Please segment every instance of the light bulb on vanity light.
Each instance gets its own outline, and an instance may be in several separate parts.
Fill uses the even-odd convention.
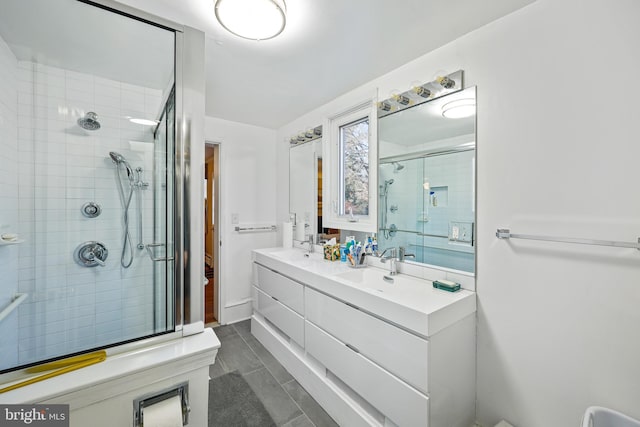
[[[391,95],[392,99],[399,104],[403,105],[404,106],[408,105],[411,103],[411,99],[406,96],[402,94],[397,94],[395,93]]]
[[[412,92],[413,92],[417,95],[423,98],[428,98],[432,96],[432,92],[428,89],[421,85],[416,86],[412,87]]]

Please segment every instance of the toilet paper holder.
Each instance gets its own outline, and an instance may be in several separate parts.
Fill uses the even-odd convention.
[[[175,396],[179,396],[180,398],[182,410],[182,425],[188,425],[190,408],[189,403],[189,387],[188,382],[185,382],[171,387],[160,392],[154,392],[138,398],[133,401],[133,427],[142,427],[144,422],[143,417],[143,409],[157,403]]]

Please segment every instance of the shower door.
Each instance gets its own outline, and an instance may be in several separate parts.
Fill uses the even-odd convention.
[[[3,0],[0,32],[0,235],[17,237],[0,243],[0,373],[79,353],[113,346],[174,331],[174,221],[175,95],[175,32],[84,1],[68,0]]]

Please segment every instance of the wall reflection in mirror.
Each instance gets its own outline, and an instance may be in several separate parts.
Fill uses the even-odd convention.
[[[380,250],[390,247],[405,246],[408,253],[414,253],[416,262],[475,273],[475,122],[475,86],[386,116],[379,119],[379,193],[378,243]]]

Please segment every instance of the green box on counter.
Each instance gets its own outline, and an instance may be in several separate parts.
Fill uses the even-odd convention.
[[[439,289],[450,292],[454,292],[458,291],[461,287],[459,283],[454,282],[445,280],[436,280],[431,283],[433,283],[433,287]]]

